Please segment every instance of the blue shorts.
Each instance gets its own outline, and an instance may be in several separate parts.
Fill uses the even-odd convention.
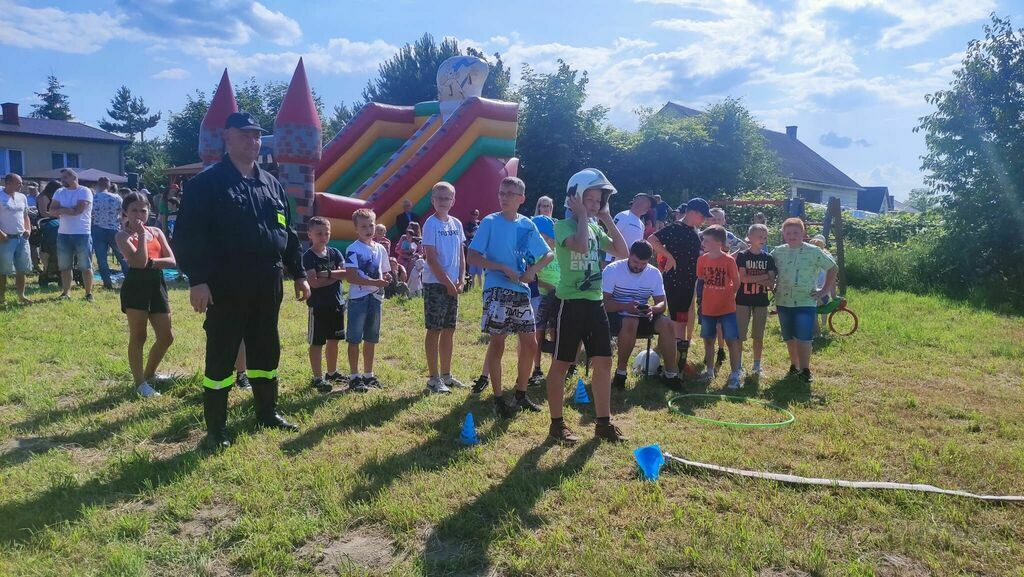
[[[15,237],[9,237],[4,241],[0,241],[0,275],[25,274],[31,272],[32,266],[29,248],[29,240],[23,236],[20,235]]]
[[[739,334],[736,313],[734,312],[725,315],[717,316],[713,316],[701,315],[701,337],[705,339],[712,339],[716,337],[717,333],[717,326],[721,325],[723,337],[726,341],[733,341],[739,339]]]
[[[91,234],[57,234],[57,246],[58,268],[62,271],[71,269],[77,257],[77,270],[92,270],[92,239]]]
[[[374,344],[379,341],[382,309],[380,301],[371,294],[357,299],[350,299],[347,306],[348,318],[348,326],[345,332],[345,339],[350,344],[359,344],[363,341]]]
[[[813,340],[816,307],[789,307],[777,306],[780,329],[783,341],[797,340],[809,342]]]

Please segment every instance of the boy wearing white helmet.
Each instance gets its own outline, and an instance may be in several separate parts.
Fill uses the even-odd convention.
[[[628,249],[609,212],[609,197],[617,191],[601,171],[591,168],[580,171],[571,177],[567,186],[566,206],[573,214],[555,225],[555,253],[561,273],[555,294],[561,302],[558,313],[555,353],[547,379],[548,401],[552,419],[548,437],[562,444],[575,444],[579,438],[565,425],[562,412],[565,375],[571,363],[575,361],[579,347],[582,342],[594,368],[592,381],[596,416],[595,436],[612,441],[624,441],[621,431],[610,423],[611,370],[611,341],[607,315],[604,311],[599,249],[622,259],[628,255]],[[608,230],[607,235],[597,223],[591,221],[596,216]]]

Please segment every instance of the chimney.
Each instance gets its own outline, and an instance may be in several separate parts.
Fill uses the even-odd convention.
[[[795,140],[797,139],[797,126],[786,126],[786,135]]]
[[[11,102],[1,103],[2,109],[2,122],[5,124],[19,125],[20,124],[18,112],[18,104]]]

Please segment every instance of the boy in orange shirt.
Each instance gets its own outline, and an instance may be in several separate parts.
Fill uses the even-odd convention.
[[[727,384],[727,389],[738,389],[741,385],[740,353],[741,347],[736,316],[736,305],[735,298],[740,278],[735,260],[724,251],[727,244],[727,235],[725,229],[719,225],[712,225],[703,231],[702,248],[706,252],[697,259],[697,278],[704,281],[701,317],[701,336],[704,340],[706,369],[701,378],[709,382],[715,379],[715,350],[717,330],[719,325],[728,348],[731,371]]]

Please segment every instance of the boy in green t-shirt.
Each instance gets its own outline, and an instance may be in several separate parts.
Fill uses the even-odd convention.
[[[621,431],[610,422],[611,370],[611,341],[607,315],[604,311],[599,250],[620,258],[626,258],[628,249],[610,214],[608,198],[617,191],[600,170],[586,169],[572,176],[568,182],[566,204],[573,216],[555,224],[555,255],[561,272],[556,287],[556,295],[561,302],[557,319],[556,349],[547,380],[548,401],[552,419],[549,431],[550,438],[563,444],[574,444],[580,439],[565,425],[562,413],[565,375],[582,342],[593,367],[592,385],[595,403],[596,421],[595,436],[612,441],[624,441]],[[596,223],[590,222],[596,216],[608,230],[608,235]]]

